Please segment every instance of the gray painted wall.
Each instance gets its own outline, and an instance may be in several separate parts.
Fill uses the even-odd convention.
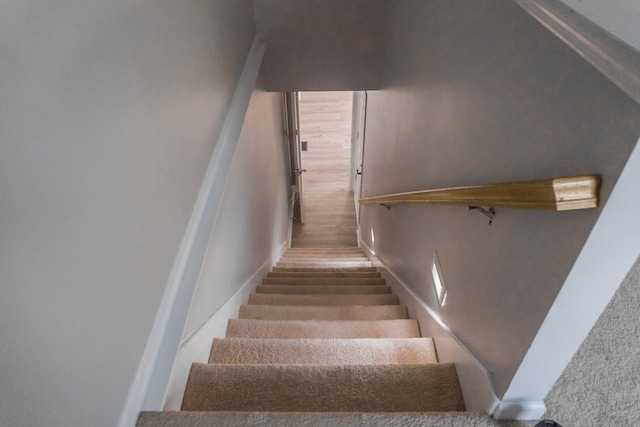
[[[365,153],[364,196],[433,188],[595,173],[603,176],[601,195],[604,203],[640,133],[640,107],[525,13],[519,6],[510,2],[473,2],[460,0],[398,1],[390,11],[388,27],[388,78],[383,90],[369,93]],[[493,372],[498,395],[504,392],[570,269],[601,209],[560,213],[543,211],[499,209],[491,227],[485,217],[461,207],[394,206],[389,210],[375,206],[362,209],[362,236],[378,257],[432,307],[438,309],[428,267],[437,250],[449,294],[446,305],[438,310],[443,320],[479,354]]]
[[[383,0],[351,0],[347,2],[340,0],[255,0],[255,12],[258,31],[269,42],[265,56],[266,86],[268,90],[277,91],[318,90],[345,90],[376,89],[380,87],[384,62],[384,52],[379,48],[383,44],[386,25],[387,9],[390,3]]]
[[[252,1],[203,1],[177,2],[166,0],[53,3],[34,1],[2,2],[0,21],[0,201],[0,282],[0,425],[115,426],[141,356],[181,238],[185,231],[202,178],[255,33]]]
[[[233,160],[215,228],[212,233],[183,337],[187,337],[200,327],[225,301],[265,263],[273,253],[285,243],[288,237],[289,208],[287,150],[284,138],[281,94],[268,93],[259,87],[253,94],[238,145]]]

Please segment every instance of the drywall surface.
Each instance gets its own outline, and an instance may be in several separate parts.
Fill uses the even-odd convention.
[[[427,1],[395,2],[389,17],[387,79],[384,90],[369,92],[368,100],[363,185],[363,197],[406,191],[596,173],[603,176],[601,195],[604,204],[640,133],[640,107],[539,24],[514,2]],[[375,205],[361,209],[361,236],[380,260],[410,286],[487,365],[493,374],[498,398],[504,393],[602,209],[567,212],[498,209],[492,224],[483,216],[464,207],[395,205],[389,210]],[[430,264],[436,250],[448,292],[445,306],[439,307],[430,275]]]
[[[620,39],[625,42],[636,50],[640,52],[640,28],[637,23],[640,22],[640,3],[636,0],[610,0],[606,1],[596,0],[560,0],[568,6]]]
[[[282,245],[287,239],[289,212],[287,149],[284,138],[282,112],[282,94],[264,92],[263,88],[254,91],[232,163],[218,217],[212,233],[185,329],[183,339],[192,334],[250,278]]]
[[[265,56],[266,88],[273,91],[378,89],[381,83],[384,60],[384,52],[380,48],[384,40],[388,2],[381,0],[354,0],[347,2],[336,0],[255,0],[255,11],[257,30],[269,42]]]
[[[2,2],[0,21],[0,151],[0,268],[2,272],[0,309],[0,425],[23,426],[114,426],[118,418],[149,335],[177,250],[190,217],[200,185],[255,33],[252,1],[117,1],[107,2]]]

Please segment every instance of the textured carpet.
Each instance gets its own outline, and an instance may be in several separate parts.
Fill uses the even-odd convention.
[[[229,320],[225,339],[213,339],[208,364],[193,363],[187,383],[181,413],[142,413],[137,426],[254,425],[410,425],[415,421],[422,424],[438,417],[451,418],[445,412],[463,412],[465,408],[455,366],[438,362],[433,340],[421,337],[417,320],[407,318],[407,307],[398,305],[398,298],[372,268],[362,266],[371,264],[366,257],[354,257],[354,252],[344,252],[338,257],[329,250],[320,255],[299,252],[281,261],[279,265],[294,264],[293,268],[279,267],[249,296],[249,304],[241,306],[239,319]],[[309,267],[317,265],[330,267],[316,270]],[[405,412],[421,412],[419,418]],[[384,413],[401,413],[398,418]],[[346,264],[360,266],[347,269]],[[346,411],[353,414],[333,414]]]
[[[261,285],[257,286],[256,293],[269,294],[279,294],[283,295],[290,294],[332,294],[336,295],[353,294],[390,294],[392,289],[388,286],[384,286],[372,285],[371,286],[361,285],[350,286],[350,285],[308,285]]]
[[[324,278],[320,277],[306,278],[268,278],[263,279],[263,285],[334,285],[332,286],[341,285],[339,286],[346,285],[352,286],[359,285],[385,285],[386,283],[383,278],[359,278],[355,277],[347,278]]]
[[[237,427],[263,427],[267,426],[290,427],[441,427],[509,427],[532,426],[536,423],[522,423],[506,421],[497,421],[483,414],[471,413],[459,414],[449,413],[297,413],[241,412],[148,412],[141,414],[137,427],[207,427],[214,426]],[[579,427],[575,425],[565,425],[565,427]]]
[[[226,336],[230,338],[365,338],[408,338],[421,337],[417,321],[412,319],[381,320],[369,321],[321,321],[314,320],[296,321],[286,321],[231,319],[228,325]]]
[[[430,338],[415,338],[413,339],[360,339],[356,340],[334,339],[306,339],[302,340],[278,339],[214,339],[208,363],[239,364],[341,364],[347,365],[380,364],[384,365],[399,364],[417,364],[438,363],[433,342]]]
[[[379,320],[402,319],[408,318],[406,306],[393,305],[367,306],[356,305],[352,306],[347,305],[341,306],[313,306],[259,305],[241,305],[239,312],[239,318],[244,319],[287,320]]]
[[[289,295],[267,294],[251,294],[249,297],[249,304],[276,305],[320,305],[324,306],[329,305],[399,305],[399,300],[397,295],[324,295],[317,294],[315,295]]]
[[[288,278],[292,277],[303,278],[313,277],[320,278],[379,278],[381,273],[372,271],[370,272],[365,271],[337,272],[326,271],[314,272],[309,271],[305,272],[277,271],[268,272],[268,278]]]
[[[453,364],[394,365],[241,365],[193,364],[181,410],[212,411],[219,410],[242,411],[355,412],[414,412],[437,411],[465,411],[455,368]]]
[[[545,400],[548,410],[546,417],[554,419],[565,427],[576,426],[601,426],[630,427],[640,426],[640,257],[586,339]]]

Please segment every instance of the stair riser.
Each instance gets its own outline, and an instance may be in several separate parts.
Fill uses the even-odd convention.
[[[377,272],[376,267],[369,266],[365,267],[286,267],[274,266],[272,269],[273,272],[278,272],[295,273],[299,272],[312,273],[339,273],[362,272]]]
[[[301,338],[419,338],[420,334],[417,322],[412,319],[364,321],[279,321],[234,319],[229,321],[226,334],[226,338],[265,338],[292,339]]]
[[[372,267],[372,263],[368,261],[337,261],[325,262],[303,261],[294,261],[296,262],[290,260],[285,262],[279,260],[276,264],[277,267],[295,267],[318,268],[324,268],[365,267]]]
[[[386,285],[385,279],[381,278],[268,278],[263,279],[263,285],[347,285],[351,286],[362,285]]]
[[[323,263],[346,262],[370,262],[370,259],[366,257],[283,257],[278,261],[285,263]]]
[[[399,300],[397,295],[345,295],[341,296],[329,295],[288,295],[266,294],[251,294],[249,297],[249,304],[274,305],[297,305],[320,306],[360,305],[399,305]]]
[[[136,427],[196,427],[213,426],[236,427],[259,426],[301,427],[420,427],[495,427],[500,425],[492,418],[484,413],[458,412],[413,412],[393,413],[371,412],[309,412],[305,413],[295,412],[256,412],[252,411],[238,412],[142,412]]]
[[[322,279],[333,278],[356,278],[361,279],[380,278],[380,272],[268,272],[268,278],[318,278]]]
[[[373,364],[386,365],[420,364],[437,363],[433,341],[429,338],[417,338],[415,339],[361,339],[357,340],[327,339],[215,339],[210,352],[209,363],[235,364],[306,364],[329,365],[369,365]]]
[[[258,285],[256,291],[259,294],[279,294],[286,295],[290,294],[307,295],[317,294],[334,295],[366,295],[391,294],[391,288],[388,286],[369,286],[361,285],[357,286],[337,285],[338,286],[321,285],[317,286],[313,285]]]
[[[260,305],[244,305],[240,307],[239,315],[239,319],[271,320],[379,320],[406,319],[408,318],[406,306],[393,305],[385,306],[282,306]]]
[[[319,259],[332,258],[356,258],[367,259],[367,256],[363,253],[315,253],[309,252],[307,253],[287,253],[282,257],[286,259],[293,258],[315,258]]]
[[[454,366],[450,364],[394,366],[268,366],[254,365],[250,366],[193,364],[184,399],[183,410],[194,411],[250,411],[343,412],[348,411],[391,412],[463,411],[464,406],[457,383],[457,378]]]

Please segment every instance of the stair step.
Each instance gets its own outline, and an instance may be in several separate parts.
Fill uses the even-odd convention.
[[[348,285],[352,286],[359,285],[386,285],[386,282],[384,278],[325,278],[287,277],[285,278],[281,277],[268,277],[262,280],[262,284],[267,285]]]
[[[391,289],[389,286],[369,285],[358,285],[354,286],[346,285],[286,285],[258,285],[256,289],[256,293],[263,294],[333,294],[338,295],[351,294],[357,294],[361,295],[370,294],[391,294]]]
[[[413,319],[373,320],[266,320],[240,319],[230,319],[227,328],[226,337],[231,338],[356,338],[419,338],[420,334],[417,321]]]
[[[273,305],[298,305],[319,306],[352,305],[398,305],[399,301],[398,296],[394,294],[370,295],[323,295],[319,294],[313,295],[292,295],[270,294],[250,294],[248,304]]]
[[[272,269],[273,272],[285,272],[289,273],[293,272],[318,273],[338,273],[342,272],[346,273],[357,272],[377,272],[377,268],[372,266],[360,267],[294,267],[290,267],[274,266]]]
[[[193,364],[187,384],[182,409],[188,411],[243,411],[350,412],[464,411],[464,404],[458,383],[455,367],[451,364],[399,365],[239,365]]]
[[[335,252],[331,253],[297,252],[288,252],[284,254],[283,258],[313,258],[317,259],[334,258],[368,258],[363,252],[359,253],[348,253],[350,252],[343,253]]]
[[[342,272],[338,271],[333,272],[319,271],[294,272],[284,271],[282,272],[278,271],[268,272],[268,278],[359,278],[363,279],[368,278],[380,278],[380,273],[376,271],[367,272],[349,271]]]
[[[367,256],[342,255],[332,256],[315,256],[308,254],[304,255],[300,254],[301,255],[289,256],[284,256],[278,261],[293,262],[301,262],[306,261],[317,262],[350,261],[371,261]]]
[[[420,426],[439,427],[497,427],[496,420],[486,414],[465,412],[409,412],[393,413],[371,412],[309,412],[305,413],[293,412],[264,412],[240,411],[228,412],[224,411],[210,412],[175,412],[142,412],[135,427],[197,427],[214,426],[237,427],[261,427],[265,426],[296,427],[300,426],[311,427],[394,427],[407,426],[416,427]]]
[[[286,253],[321,253],[319,254],[326,253],[351,253],[364,254],[363,249],[357,247],[353,248],[305,248],[299,247],[301,248],[288,248]]]
[[[239,313],[239,318],[244,319],[267,320],[379,320],[402,319],[408,318],[406,306],[394,305],[382,305],[370,306],[356,305],[350,306],[346,305],[342,306],[291,306],[287,305],[283,306],[273,305],[241,305]]]
[[[278,261],[285,263],[322,263],[345,262],[370,262],[369,258],[365,256],[357,257],[314,257],[310,256],[304,257],[288,257],[284,256]]]
[[[295,261],[291,260],[285,261],[278,261],[276,264],[277,267],[303,267],[312,268],[316,267],[323,268],[332,268],[355,267],[369,267],[373,266],[371,261],[318,261],[310,260],[306,261],[298,260]]]
[[[236,364],[287,364],[354,365],[379,364],[385,365],[398,364],[417,364],[438,363],[432,338],[387,339],[257,339],[227,338],[225,339],[214,339],[208,363]]]

